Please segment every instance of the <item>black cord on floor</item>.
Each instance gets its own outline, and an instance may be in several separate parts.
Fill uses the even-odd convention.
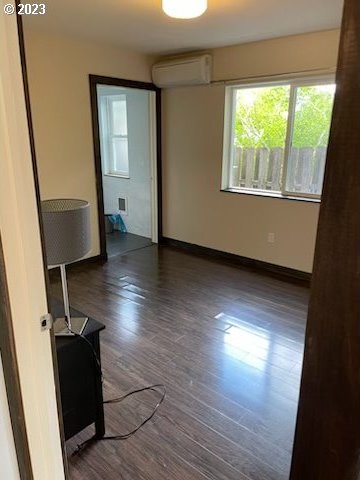
[[[120,435],[103,437],[103,440],[124,440],[135,434],[136,432],[152,419],[156,413],[158,409],[163,402],[166,396],[166,387],[162,384],[156,384],[134,390],[126,394],[121,397],[115,399],[104,401],[104,404],[110,404],[119,403],[132,395],[146,391],[153,391],[161,394],[160,399],[149,416],[130,432],[126,434]],[[161,393],[158,389],[162,389]]]
[[[72,457],[78,454],[88,445],[96,441],[105,440],[111,440],[115,441],[126,440],[132,436],[154,417],[158,409],[163,402],[166,396],[166,387],[162,384],[155,384],[132,391],[118,398],[105,401],[104,400],[104,404],[110,404],[119,403],[129,397],[135,394],[146,391],[153,391],[161,394],[160,400],[158,402],[150,415],[136,427],[128,433],[119,435],[99,437],[95,436],[85,441],[78,445],[76,450],[73,452]],[[163,392],[159,392],[160,387]]]
[[[95,436],[85,441],[78,445],[76,450],[72,454],[73,456],[78,454],[88,445],[98,440],[111,440],[115,441],[126,440],[132,436],[154,417],[158,409],[163,402],[166,396],[166,387],[162,384],[155,384],[134,390],[120,397],[104,401],[104,404],[113,404],[120,403],[127,398],[136,394],[146,391],[153,391],[162,395],[150,415],[131,431],[125,434],[100,437]],[[103,376],[101,364],[96,352],[91,342],[84,336],[76,333],[69,329],[71,333],[82,340],[88,345],[92,352],[96,366],[101,376],[101,380],[103,383]]]

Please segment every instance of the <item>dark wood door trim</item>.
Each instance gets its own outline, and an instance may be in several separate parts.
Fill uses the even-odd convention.
[[[360,235],[360,0],[345,0],[337,75],[337,86],[318,229],[307,329],[300,399],[291,473],[291,480],[359,480],[360,465]]]
[[[162,236],[162,164],[161,152],[162,150],[161,131],[161,90],[153,84],[148,82],[143,82],[96,75],[89,75],[90,91],[90,97],[92,117],[92,124],[94,151],[97,197],[98,215],[100,242],[100,256],[102,260],[107,261],[104,209],[103,187],[99,125],[99,115],[97,101],[97,85],[108,85],[152,91],[156,93],[156,136],[157,158],[157,192],[158,214],[158,242],[160,243]]]
[[[41,241],[42,244],[43,270],[45,280],[48,312],[50,312],[50,284],[46,258],[44,233],[41,212],[41,205],[39,179],[37,166],[35,144],[32,118],[28,80],[26,60],[26,53],[23,29],[22,17],[17,14],[17,20],[19,44],[25,99],[31,153],[35,190],[38,213],[38,218]],[[58,372],[57,357],[54,332],[51,328],[50,336],[53,364],[54,378],[56,390],[56,395],[60,434],[65,478],[69,478],[68,466],[66,450],[61,402],[60,387]],[[19,5],[19,0],[16,0],[16,5]]]
[[[1,238],[0,236],[0,352],[2,360],[10,414],[20,475],[21,480],[33,480],[33,476],[24,412],[15,346],[10,305],[3,252]]]

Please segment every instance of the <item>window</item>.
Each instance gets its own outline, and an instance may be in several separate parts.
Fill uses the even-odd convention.
[[[107,175],[119,176],[129,178],[129,167],[128,136],[127,107],[126,95],[103,95],[100,103],[101,111],[101,129],[104,167],[104,173]]]
[[[222,185],[223,189],[276,196],[317,198],[321,196],[327,149],[335,90],[335,85],[332,78],[317,80],[310,80],[282,83],[228,87],[225,127],[223,173]]]

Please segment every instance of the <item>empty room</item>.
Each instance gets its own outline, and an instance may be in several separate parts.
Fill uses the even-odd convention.
[[[0,477],[9,480],[358,480],[360,439],[358,433],[360,391],[359,308],[360,177],[358,156],[360,120],[360,8],[356,0],[316,0],[251,2],[247,0],[102,0],[56,0],[40,4],[4,3],[1,22],[1,65],[0,284],[1,290],[0,341],[1,447],[7,460],[0,468]]]

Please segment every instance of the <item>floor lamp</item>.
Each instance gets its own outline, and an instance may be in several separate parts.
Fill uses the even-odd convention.
[[[79,260],[89,253],[91,249],[90,205],[87,201],[76,199],[49,199],[41,202],[47,262],[49,267],[60,266],[65,315],[65,318],[57,319],[54,324],[55,335],[66,335],[82,334],[86,326],[88,318],[71,318],[66,275],[66,264]]]

